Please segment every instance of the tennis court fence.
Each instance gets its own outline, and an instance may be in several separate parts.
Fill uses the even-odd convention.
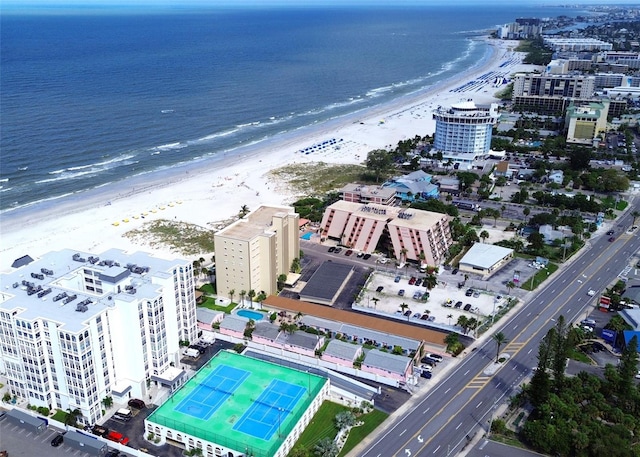
[[[198,438],[204,441],[206,441],[241,452],[245,451],[249,446],[251,449],[251,454],[255,457],[273,457],[282,443],[282,440],[277,440],[270,445],[265,445],[258,448],[251,444],[252,437],[248,435],[246,440],[236,440],[222,434],[214,432],[209,429],[192,425],[165,416],[149,417],[151,422]],[[293,427],[290,422],[285,434],[288,435]]]

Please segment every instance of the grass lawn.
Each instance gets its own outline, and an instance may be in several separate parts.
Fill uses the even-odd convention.
[[[315,444],[323,438],[328,437],[332,439],[337,435],[338,431],[335,425],[335,416],[339,413],[350,409],[334,402],[325,401],[314,416],[311,421],[296,443],[293,448],[303,448],[307,450],[311,453]]]
[[[222,306],[215,304],[215,298],[208,297],[200,306],[209,309],[217,311],[226,312],[224,313],[228,314],[239,304],[233,302],[226,306]]]
[[[201,286],[199,290],[202,292],[207,295],[214,295],[216,292],[213,284],[208,283]]]
[[[364,425],[352,428],[345,445],[339,455],[339,457],[344,456],[358,444],[382,423],[387,419],[388,414],[375,409],[367,414],[359,417],[358,420],[363,421]]]
[[[58,409],[54,415],[53,414],[52,419],[56,420],[60,422],[64,423],[68,413],[62,410]]]
[[[568,353],[568,357],[571,359],[585,363],[593,366],[593,362],[586,354],[579,350],[575,348],[571,348]]]
[[[522,283],[521,288],[528,291],[532,291],[536,288],[547,279],[552,274],[558,269],[558,265],[551,262],[547,264],[546,268],[541,269],[536,271],[535,275],[533,276],[533,280],[529,279]]]

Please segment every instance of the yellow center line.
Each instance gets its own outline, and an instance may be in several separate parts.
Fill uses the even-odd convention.
[[[424,426],[409,438],[405,442],[399,451],[394,454],[396,457],[400,453],[404,453],[404,449],[411,441],[416,440],[419,435],[422,434],[431,420],[441,414],[451,403],[456,398],[455,394],[449,401],[438,410]],[[449,417],[445,423],[434,433],[431,433],[429,438],[424,440],[424,442],[418,451],[418,453],[427,447],[450,422],[456,415]],[[518,346],[513,355],[518,354],[522,348],[526,346],[533,338],[537,336],[536,332],[522,343],[509,343],[508,345]],[[478,388],[466,402],[458,410],[462,410],[470,404],[473,399],[477,396],[488,383],[490,379],[488,379],[482,387]],[[536,320],[534,317],[512,340],[516,340],[531,327]],[[473,379],[467,382],[461,389],[476,388],[473,384],[482,376],[477,375]],[[574,285],[574,281],[570,281],[567,285],[556,297],[562,297],[565,291],[570,287]],[[554,303],[552,299],[538,314],[548,310]],[[550,322],[556,318],[550,316],[540,328],[544,327]],[[607,266],[606,263],[589,277],[594,276]],[[565,300],[564,305],[577,294],[577,291]],[[493,377],[504,368],[505,363],[490,377]],[[581,270],[584,271],[588,266],[592,265],[597,258]],[[561,306],[553,305],[559,308]],[[529,304],[533,303],[532,299]],[[524,308],[519,312],[523,312]]]

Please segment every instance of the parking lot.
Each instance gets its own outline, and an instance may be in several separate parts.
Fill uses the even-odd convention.
[[[57,430],[51,427],[47,428],[42,432],[37,434],[23,427],[8,421],[5,417],[0,420],[0,431],[1,443],[0,448],[7,451],[11,457],[18,456],[32,457],[33,456],[69,456],[84,457],[90,455],[63,444],[58,447],[54,447],[50,444],[53,438],[64,430]]]
[[[463,316],[480,320],[498,310],[506,304],[507,296],[484,288],[487,283],[477,280],[465,280],[461,273],[454,275],[446,271],[438,275],[438,285],[429,291],[419,280],[425,276],[424,274],[406,275],[403,269],[395,272],[387,271],[375,271],[357,305],[377,314],[384,314],[423,325],[432,325],[441,328],[450,328],[455,325],[459,317]],[[465,283],[461,288],[458,283]],[[403,309],[403,304],[408,306]]]

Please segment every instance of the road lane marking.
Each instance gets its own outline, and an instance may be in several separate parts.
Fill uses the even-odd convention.
[[[477,394],[481,392],[484,387],[488,384],[491,378],[487,376],[481,376],[477,375],[462,388],[473,388],[477,389],[465,403],[460,410],[471,403]],[[435,438],[456,416],[449,416],[443,425],[437,430],[431,433],[429,437],[420,449],[421,450],[425,449]],[[517,343],[517,348],[512,355],[513,358],[520,350],[531,342],[540,332],[538,331],[527,338],[524,343]],[[545,307],[541,310],[538,316],[552,307],[559,308],[555,301],[564,295],[560,293],[552,300],[547,302]],[[521,337],[536,321],[534,318],[530,323],[523,328],[512,340],[513,341]],[[435,413],[430,420],[441,415],[446,408],[455,400],[452,398]],[[542,329],[551,322],[555,322],[555,318],[549,318],[538,327]],[[564,292],[572,285],[569,285],[561,291]],[[400,449],[392,455],[397,455],[402,450]],[[543,304],[544,300],[540,300],[538,304]],[[519,385],[519,382],[512,384],[512,386]],[[421,431],[428,425],[424,424]],[[567,304],[568,300],[564,300],[564,304]],[[586,303],[583,308],[587,308]],[[599,271],[602,271],[603,266]],[[493,376],[497,375],[494,372]]]
[[[407,429],[405,429],[398,435],[401,436],[402,436],[406,433]]]
[[[480,401],[476,407],[476,409],[482,405],[483,401]]]
[[[462,426],[463,422],[459,422],[461,423],[456,427],[456,431],[457,430]]]
[[[434,454],[439,450],[441,446],[439,444],[438,447],[433,451],[433,455]]]

